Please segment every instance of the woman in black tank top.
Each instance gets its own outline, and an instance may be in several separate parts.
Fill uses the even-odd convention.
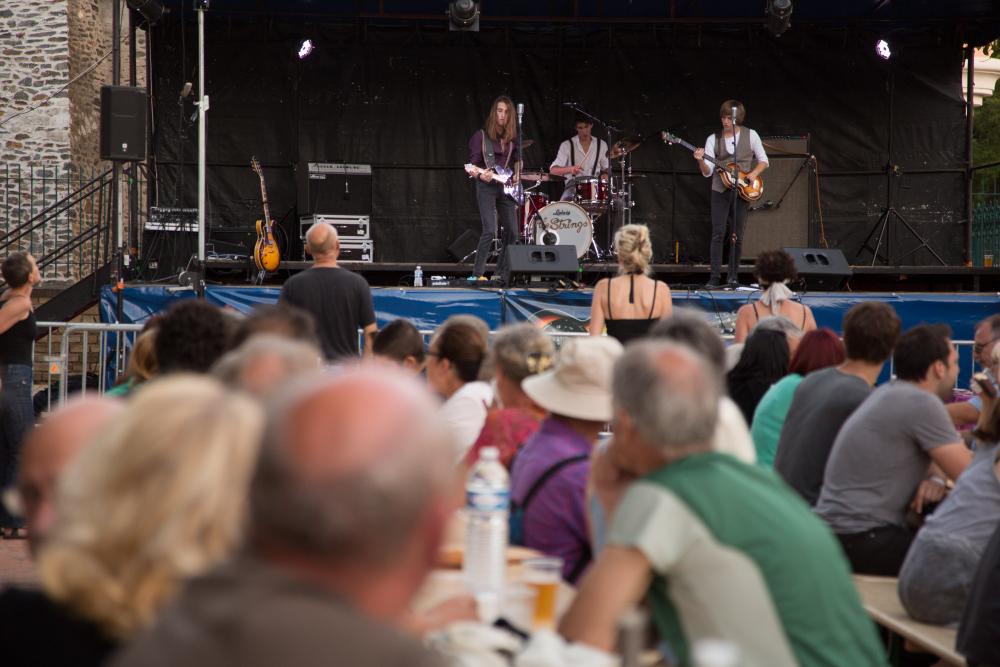
[[[8,256],[0,268],[9,289],[0,297],[0,386],[0,490],[10,487],[16,482],[21,444],[25,434],[34,424],[34,412],[32,402],[32,351],[36,333],[36,322],[31,300],[32,289],[40,280],[40,273],[33,257],[27,253],[17,252]],[[9,514],[0,502],[0,535],[5,539],[21,536],[22,520]]]
[[[644,336],[655,322],[671,313],[672,305],[669,287],[664,283],[648,277],[649,268],[652,252],[648,228],[644,225],[626,225],[615,234],[615,247],[619,264],[619,274],[616,278],[602,279],[595,287],[592,302],[590,325],[590,335],[601,336],[606,326],[607,334],[624,344],[631,340]],[[638,317],[615,317],[615,313],[622,314],[641,315]],[[648,302],[648,309],[644,308],[638,313],[636,306]]]

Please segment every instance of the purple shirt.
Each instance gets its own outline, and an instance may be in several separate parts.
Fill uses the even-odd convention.
[[[502,152],[500,142],[492,141],[493,146],[495,162],[498,165],[513,169],[515,164],[518,160],[517,143],[517,137],[515,136],[514,140],[505,146]],[[483,130],[479,130],[471,136],[468,144],[469,152],[469,163],[479,167],[486,168],[485,158],[483,154]]]
[[[590,465],[589,458],[565,466],[549,478],[535,494],[524,513],[523,524],[525,546],[538,550],[547,555],[562,557],[564,561],[563,577],[574,584],[586,567],[580,561],[590,562],[589,536],[586,517],[585,497]],[[544,472],[559,461],[583,454],[590,455],[593,444],[564,423],[549,417],[543,420],[538,431],[529,438],[515,459],[512,474],[512,499],[520,504],[531,488]],[[575,570],[577,577],[569,579]]]

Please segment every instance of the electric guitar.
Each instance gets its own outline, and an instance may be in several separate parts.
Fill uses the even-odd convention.
[[[512,170],[499,165],[494,166],[492,169],[484,169],[472,164],[465,164],[464,168],[467,174],[472,178],[477,178],[482,174],[489,173],[492,181],[503,184],[504,193],[521,203],[521,198],[523,198],[523,190],[519,182],[510,185],[513,174]]]
[[[736,189],[739,196],[747,202],[753,202],[761,198],[763,194],[763,181],[759,176],[749,180],[747,172],[742,171],[736,162],[723,163],[715,158],[705,155],[703,159],[715,165],[724,186],[728,189]],[[661,139],[667,144],[678,144],[693,152],[699,148],[685,141],[666,131],[661,131]]]
[[[269,214],[269,208],[263,171],[260,164],[253,156],[251,162],[251,167],[259,176],[263,209],[263,220],[256,220],[257,239],[254,249],[254,261],[259,271],[271,273],[277,270],[280,263],[280,251],[274,236],[274,223]]]

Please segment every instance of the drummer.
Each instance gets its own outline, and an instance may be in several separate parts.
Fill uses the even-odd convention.
[[[592,137],[593,123],[585,116],[577,115],[575,122],[576,136],[562,142],[555,159],[550,166],[549,173],[567,178],[565,189],[560,200],[570,200],[574,197],[576,180],[583,178],[598,178],[606,175],[609,167],[607,144],[598,137]]]

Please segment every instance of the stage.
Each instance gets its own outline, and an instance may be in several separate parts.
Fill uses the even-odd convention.
[[[850,292],[894,291],[905,292],[973,292],[1000,293],[1000,267],[910,266],[885,266],[855,265],[850,267],[853,275],[845,281],[841,289]],[[375,263],[341,262],[342,266],[360,274],[374,287],[412,286],[413,272],[418,262],[381,262]],[[699,287],[705,283],[710,272],[707,264],[652,264],[651,269],[657,279],[665,281],[674,288]],[[206,261],[210,281],[229,285],[248,284],[255,272],[249,260],[232,260],[210,259]],[[472,263],[440,262],[420,263],[424,276],[425,285],[429,285],[433,276],[443,276],[449,279],[463,279],[471,273]],[[583,262],[579,273],[573,279],[585,286],[592,285],[601,278],[617,272],[617,264]],[[268,278],[267,285],[279,285],[291,274],[308,268],[311,264],[305,261],[282,261],[278,272]],[[742,285],[750,285],[753,281],[753,265],[741,265],[740,276]],[[487,264],[487,274],[491,276],[493,267]],[[522,282],[531,276],[521,275]]]

